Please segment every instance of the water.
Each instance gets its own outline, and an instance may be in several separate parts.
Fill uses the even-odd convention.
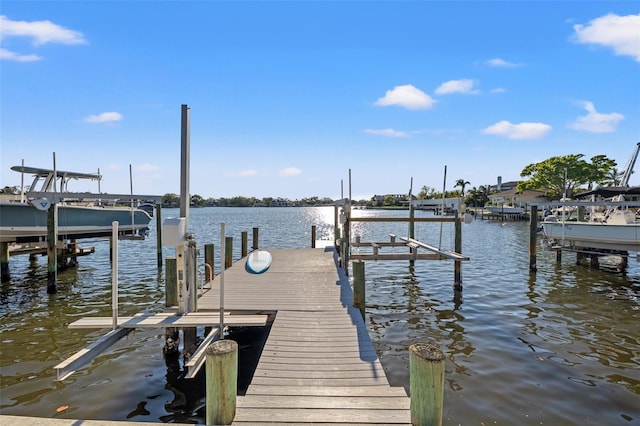
[[[444,425],[512,424],[525,425],[640,425],[640,266],[631,258],[626,276],[575,265],[575,255],[566,252],[560,265],[539,241],[537,274],[528,274],[528,223],[479,221],[463,225],[463,253],[471,258],[462,268],[464,290],[461,298],[452,291],[453,265],[450,261],[417,261],[412,268],[407,261],[366,261],[367,319],[370,333],[392,385],[408,387],[408,345],[418,342],[433,342],[446,352]],[[108,244],[105,240],[83,240],[81,246],[96,246],[96,253],[80,259],[80,267],[59,273],[58,294],[46,295],[46,256],[31,266],[25,256],[11,258],[12,280],[0,290],[0,414],[29,415],[42,417],[204,423],[204,402],[202,378],[190,383],[181,379],[181,371],[162,357],[163,330],[136,330],[64,382],[56,382],[54,366],[104,334],[104,330],[67,330],[66,325],[83,316],[111,316],[111,289]],[[217,269],[220,240],[219,223],[226,223],[226,235],[234,238],[234,260],[240,257],[240,233],[258,226],[261,248],[310,247],[311,225],[317,225],[317,238],[333,237],[333,208],[211,208],[191,210],[191,227],[199,244],[215,243]],[[164,304],[163,275],[157,269],[154,225],[147,241],[120,241],[120,315],[128,315],[142,311],[158,311]],[[407,235],[407,223],[355,223],[351,232],[366,241],[388,241],[388,234]],[[416,238],[446,249],[453,247],[453,224],[417,223]],[[354,210],[354,216],[407,216],[407,211]],[[163,210],[163,216],[177,216],[178,210]],[[164,249],[164,257],[173,255],[172,249]]]

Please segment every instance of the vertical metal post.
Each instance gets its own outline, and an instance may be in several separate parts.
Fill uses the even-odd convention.
[[[183,104],[181,107],[181,166],[180,189],[180,217],[186,218],[185,229],[188,233],[189,227],[189,218],[190,196],[189,192],[190,160],[190,110],[188,105]]]

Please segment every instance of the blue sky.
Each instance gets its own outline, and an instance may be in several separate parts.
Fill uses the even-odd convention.
[[[557,155],[584,154],[587,159],[603,153],[625,167],[640,137],[640,3],[632,1],[169,1],[1,1],[0,10],[0,91],[1,185],[20,185],[20,175],[9,168],[17,164],[51,168],[55,151],[57,169],[103,173],[102,192],[129,193],[129,164],[133,167],[134,193],[159,195],[180,190],[180,104],[191,106],[191,193],[214,198],[239,196],[302,198],[314,196],[340,198],[342,181],[346,196],[351,168],[353,199],[369,198],[375,194],[406,193],[413,178],[415,192],[424,185],[441,190],[446,165],[448,191],[460,177],[477,186],[518,179],[524,166]],[[74,190],[97,190],[96,185],[80,184]],[[635,174],[630,183],[640,186],[640,173]]]

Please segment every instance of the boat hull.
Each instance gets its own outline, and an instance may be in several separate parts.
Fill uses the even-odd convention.
[[[544,234],[547,238],[555,240],[559,245],[587,248],[595,248],[611,250],[630,251],[640,252],[640,224],[612,224],[593,222],[543,222],[542,226]]]
[[[65,205],[58,205],[58,239],[78,239],[95,237],[110,236],[112,232],[112,222],[117,221],[119,225],[119,232],[128,234],[135,233],[147,228],[152,218],[144,210],[115,207],[100,207]],[[47,235],[47,211],[40,210],[27,203],[0,203],[0,242],[11,242],[22,243],[44,241]]]

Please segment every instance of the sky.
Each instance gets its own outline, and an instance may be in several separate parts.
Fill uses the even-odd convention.
[[[9,168],[19,164],[52,169],[54,154],[57,170],[102,173],[101,192],[130,193],[129,166],[132,170],[134,194],[160,195],[180,191],[181,105],[190,106],[190,192],[206,198],[281,197],[293,200],[314,197],[369,199],[376,194],[408,194],[412,180],[414,194],[424,187],[452,190],[458,178],[469,182],[468,188],[516,180],[525,166],[556,156],[583,154],[585,159],[604,153],[624,170],[640,140],[640,3],[636,1],[130,1],[59,1],[1,0],[0,13],[0,187],[20,185],[20,175]],[[75,191],[97,191],[97,183],[79,182],[69,188]],[[640,185],[640,172],[632,176],[631,185]]]

